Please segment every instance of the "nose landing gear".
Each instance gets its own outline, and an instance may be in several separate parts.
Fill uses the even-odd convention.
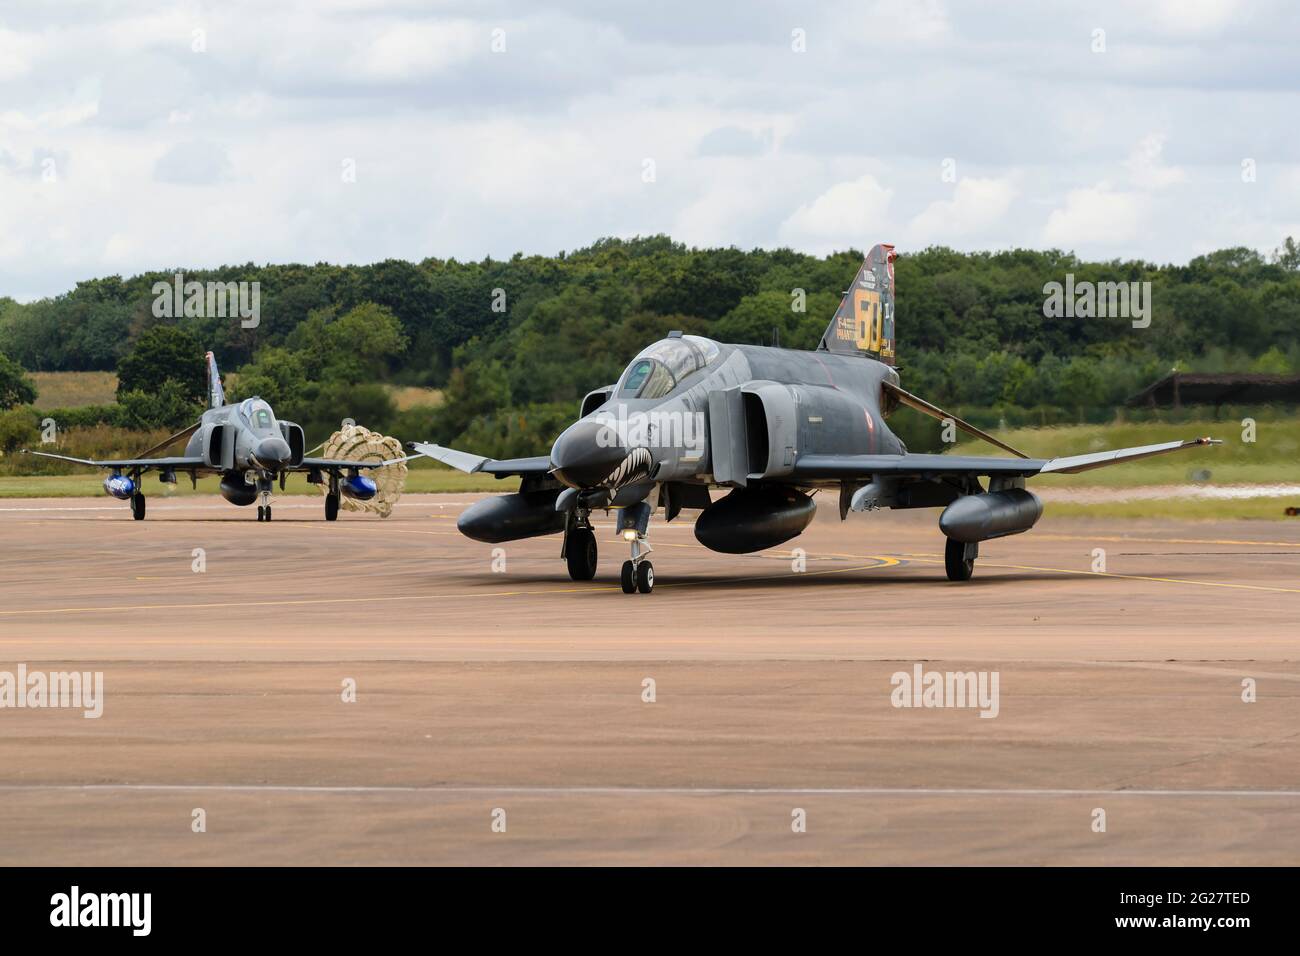
[[[621,587],[623,592],[629,594],[639,592],[645,594],[651,593],[654,585],[654,572],[652,563],[643,556],[651,550],[643,541],[633,541],[633,559],[624,562],[621,571]],[[639,543],[644,545],[644,553],[638,554],[637,547]]]
[[[628,594],[635,593],[650,594],[654,586],[654,573],[653,566],[648,557],[652,550],[647,537],[648,525],[651,509],[648,503],[642,502],[619,511],[618,529],[631,544],[631,558],[623,564],[620,577],[622,591]]]
[[[272,511],[270,503],[271,497],[271,482],[269,478],[258,478],[257,485],[260,501],[257,511],[257,519],[259,522],[264,521],[270,521],[272,516]]]

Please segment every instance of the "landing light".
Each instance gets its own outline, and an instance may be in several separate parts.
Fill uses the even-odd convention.
[[[630,528],[623,531],[623,536],[625,540],[632,541],[637,538],[637,530]]]

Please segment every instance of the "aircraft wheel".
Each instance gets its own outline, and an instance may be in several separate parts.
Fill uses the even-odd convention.
[[[134,520],[144,520],[146,512],[146,500],[144,495],[137,493],[131,497],[131,509]]]
[[[265,520],[265,508],[260,505],[257,508],[257,521],[261,522]]]
[[[325,504],[325,517],[327,521],[333,521],[337,519],[340,503],[338,494],[331,493],[326,495]]]
[[[272,508],[268,505],[265,509],[265,520],[269,522],[272,517]]]
[[[622,591],[628,594],[636,593],[637,587],[637,571],[631,560],[623,562],[620,576]]]
[[[948,538],[945,549],[945,566],[948,579],[952,581],[967,581],[973,576],[974,559],[965,557],[966,544]]]
[[[570,531],[565,550],[569,576],[576,581],[592,580],[595,576],[597,566],[598,550],[595,535],[589,528],[575,528]]]
[[[642,561],[636,571],[636,583],[638,591],[643,594],[648,594],[652,592],[654,585],[654,574],[652,564],[648,561]]]

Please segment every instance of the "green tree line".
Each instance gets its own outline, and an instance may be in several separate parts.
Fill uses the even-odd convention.
[[[134,421],[146,418],[150,395],[160,395],[159,374],[178,382],[165,404],[172,419],[197,407],[193,365],[175,358],[175,374],[166,373],[168,349],[214,350],[225,371],[236,371],[240,396],[257,391],[304,425],[325,428],[346,416],[409,438],[459,441],[494,455],[542,451],[586,391],[614,381],[636,351],[673,328],[737,342],[814,348],[863,256],[856,248],[822,257],[785,250],[697,249],[656,236],[632,239],[604,239],[576,252],[473,262],[390,260],[366,266],[249,264],[197,271],[177,270],[87,280],[64,295],[24,304],[0,297],[0,352],[27,370],[132,370],[132,354],[144,346],[162,356],[151,384],[126,374],[118,405],[135,405]],[[899,256],[895,265],[898,358],[905,386],[942,405],[1067,410],[1113,406],[1172,367],[1295,373],[1300,367],[1300,251],[1290,238],[1272,255],[1236,247],[1201,256],[1182,266],[1131,260],[1091,262],[1057,250],[962,253],[941,246]],[[261,324],[246,329],[236,317],[154,317],[154,283],[171,283],[177,271],[188,281],[256,282],[260,285]],[[1044,286],[1070,275],[1078,282],[1150,282],[1151,326],[1136,330],[1128,318],[1046,317]],[[398,413],[379,383],[438,386],[447,398],[442,408]],[[149,336],[162,327],[185,337],[161,345]],[[22,404],[23,392],[10,390],[10,404]]]

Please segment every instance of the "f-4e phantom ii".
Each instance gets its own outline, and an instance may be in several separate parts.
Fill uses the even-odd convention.
[[[945,567],[950,581],[970,580],[981,541],[1028,531],[1042,515],[1042,501],[1024,487],[1026,479],[1041,474],[1069,474],[1216,442],[1203,438],[1049,459],[1032,458],[903,389],[895,369],[894,247],[873,246],[814,352],[722,343],[675,332],[636,355],[617,383],[587,394],[578,419],[557,438],[548,456],[497,461],[426,443],[412,443],[412,449],[467,472],[521,477],[520,491],[479,501],[459,516],[458,529],[472,539],[494,543],[562,532],[562,555],[574,580],[591,580],[596,573],[597,547],[590,519],[593,510],[619,508],[617,527],[632,549],[621,571],[622,591],[649,593],[655,583],[647,532],[651,511],[660,506],[669,522],[684,508],[702,509],[693,530],[700,543],[720,553],[748,553],[775,547],[798,536],[814,518],[816,491],[838,491],[839,515],[882,508],[940,508],[939,529],[946,536]],[[1006,458],[910,453],[885,422],[901,404],[946,421],[1014,455]],[[711,501],[711,487],[728,488],[727,495]]]
[[[209,406],[198,422],[143,453],[139,458],[101,461],[40,452],[30,454],[108,469],[112,473],[102,482],[106,493],[118,499],[130,501],[133,518],[143,520],[147,508],[141,477],[149,470],[158,470],[162,483],[175,484],[177,472],[188,472],[193,483],[201,473],[221,475],[220,492],[227,501],[243,507],[258,501],[257,521],[271,521],[271,490],[277,478],[282,491],[289,472],[306,472],[310,483],[330,483],[325,500],[325,520],[337,520],[341,496],[367,501],[377,493],[376,483],[360,471],[408,460],[403,458],[374,463],[304,457],[304,430],[296,423],[277,420],[269,404],[256,396],[228,405],[213,352],[206,355]],[[146,457],[188,436],[185,455],[172,457]]]

